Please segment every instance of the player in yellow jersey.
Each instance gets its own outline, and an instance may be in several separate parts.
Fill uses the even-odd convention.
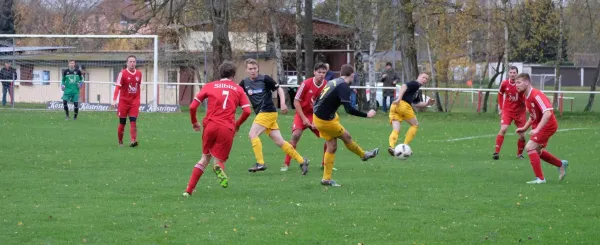
[[[337,138],[341,139],[344,143],[346,148],[358,156],[364,161],[375,157],[378,153],[378,148],[366,152],[354,141],[349,133],[339,122],[339,117],[336,112],[342,103],[347,113],[355,116],[372,118],[376,114],[374,110],[370,110],[367,114],[352,107],[350,100],[351,89],[349,84],[354,78],[354,68],[350,65],[346,64],[341,67],[341,77],[328,81],[317,100],[314,104],[313,123],[320,133],[320,137],[326,140],[327,149],[324,155],[324,172],[321,184],[329,186],[341,186],[331,179],[335,155],[337,148]]]
[[[413,102],[416,94],[421,86],[427,83],[429,76],[427,73],[421,73],[416,81],[411,81],[404,84],[400,87],[400,90],[396,99],[392,104],[389,114],[389,119],[393,129],[389,137],[389,145],[388,152],[394,157],[394,148],[397,141],[402,121],[405,121],[411,125],[406,134],[404,144],[410,144],[415,137],[418,127],[418,122],[414,111],[411,105]]]
[[[262,148],[262,143],[259,137],[262,133],[266,133],[286,154],[290,156],[298,162],[304,176],[308,171],[309,160],[301,156],[290,143],[284,140],[280,132],[277,120],[278,115],[277,110],[272,100],[272,92],[277,91],[281,106],[281,112],[286,115],[287,109],[285,102],[285,96],[282,89],[270,76],[259,74],[258,65],[257,61],[253,59],[246,59],[246,69],[249,76],[241,81],[240,85],[248,96],[256,116],[250,130],[249,135],[256,160],[256,164],[247,171],[251,172],[264,171],[267,167],[264,160]]]

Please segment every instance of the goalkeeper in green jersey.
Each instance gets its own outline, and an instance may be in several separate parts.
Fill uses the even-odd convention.
[[[75,60],[69,60],[69,69],[64,71],[61,83],[61,88],[63,91],[63,97],[62,95],[63,104],[66,115],[65,120],[69,120],[69,116],[68,101],[73,102],[74,106],[74,120],[76,120],[78,115],[79,107],[78,108],[79,90],[83,84],[83,77],[81,71],[75,67]]]

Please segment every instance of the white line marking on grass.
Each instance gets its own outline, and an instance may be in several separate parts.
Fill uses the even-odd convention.
[[[486,135],[483,135],[467,137],[450,139],[446,140],[437,140],[435,141],[442,142],[451,142],[467,140],[475,139],[480,138],[485,138],[494,137],[498,135],[496,134],[490,134]],[[558,129],[557,132],[573,131],[580,130],[587,130],[590,128],[568,128],[566,129]],[[507,133],[507,135],[517,135],[514,133]]]

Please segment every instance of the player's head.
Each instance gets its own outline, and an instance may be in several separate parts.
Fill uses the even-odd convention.
[[[429,74],[424,72],[420,73],[417,79],[417,83],[418,82],[422,85],[427,83],[429,79]]]
[[[340,72],[340,76],[348,83],[350,83],[353,79],[355,74],[354,73],[354,68],[352,65],[348,64],[345,64],[341,66]]]
[[[515,80],[517,75],[519,72],[518,67],[514,66],[511,66],[509,69],[509,74],[508,72],[509,78],[509,79],[514,81]]]
[[[324,63],[325,66],[327,71],[331,70],[330,69],[330,65],[328,63]]]
[[[325,63],[324,63],[318,62],[320,63],[316,63],[314,69],[314,80],[318,83],[322,82],[328,70],[328,69]]]
[[[6,61],[5,60],[4,65],[6,68],[10,68],[11,64],[10,62]]]
[[[392,68],[392,63],[391,62],[387,62],[385,67],[386,69],[387,70],[393,69]]]
[[[249,76],[252,80],[256,78],[258,76],[259,72],[259,68],[257,60],[250,58],[248,60],[247,58],[245,62],[246,66],[246,70]]]
[[[71,70],[75,69],[75,61],[73,60],[69,60],[68,63],[68,65]]]
[[[225,78],[232,79],[235,77],[236,73],[237,67],[233,62],[229,61],[225,61],[219,66],[219,70],[220,78]]]
[[[127,65],[127,69],[128,69],[132,70],[136,68],[136,64],[137,60],[136,56],[132,55],[131,55],[127,57],[126,61]]]
[[[528,73],[523,73],[516,75],[515,82],[516,87],[519,92],[523,92],[527,90],[531,85],[531,79]]]

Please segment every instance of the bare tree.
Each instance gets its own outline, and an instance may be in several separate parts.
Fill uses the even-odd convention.
[[[380,13],[379,15],[378,10],[378,0],[371,0],[371,16],[372,32],[372,36],[369,45],[369,65],[368,69],[369,79],[369,85],[373,88],[377,86],[376,80],[377,82],[375,67],[376,60],[374,56],[377,47],[378,37],[378,25]],[[370,89],[370,96],[369,105],[370,109],[377,109],[376,89]]]
[[[313,15],[312,16],[313,8],[313,0],[305,0],[304,5],[305,14],[304,19],[305,22],[303,30],[304,32],[304,38],[305,60],[305,73],[306,77],[313,77],[313,67],[314,61],[313,44],[314,40],[313,35],[313,19],[312,21]]]
[[[295,45],[296,49],[296,62],[297,80],[297,84],[301,84],[303,80],[302,72],[303,70],[303,63],[302,40],[303,36],[302,27],[303,20],[302,13],[302,4],[303,0],[296,0],[296,13],[295,17],[296,29]]]
[[[510,46],[509,37],[510,31],[509,27],[510,15],[510,6],[509,0],[503,0],[504,20],[503,18],[504,32],[504,71],[509,71],[509,66]]]
[[[13,0],[4,0],[0,5],[0,34],[15,34],[15,24],[14,26],[15,19],[13,5]],[[12,46],[12,39],[8,38],[9,39],[0,39],[0,47],[5,46]]]
[[[279,26],[277,21],[278,15],[276,0],[269,0],[269,15],[273,36],[273,44],[275,52],[276,60],[277,71],[278,83],[282,85],[282,80],[284,76],[281,46],[281,42],[279,32]]]
[[[354,52],[355,72],[356,80],[358,80],[358,84],[353,84],[360,86],[365,86],[364,62],[363,61],[362,46],[363,20],[363,9],[360,4],[364,1],[360,0],[352,0],[352,11],[354,16],[355,24],[355,29],[353,39]],[[368,106],[366,98],[366,91],[362,89],[357,89],[357,102],[360,110],[367,110],[369,106]]]
[[[415,25],[413,21],[413,5],[411,0],[400,0],[398,5],[400,9],[398,16],[399,22],[400,43],[400,47],[402,54],[402,59],[404,67],[404,71],[408,80],[416,79],[418,75],[418,66],[417,59],[414,36],[415,32]]]
[[[563,0],[558,0],[559,8],[559,37],[557,49],[557,58],[555,66],[555,72],[554,91],[558,91],[559,89],[560,78],[561,76],[560,67],[563,61],[563,37],[564,13]],[[553,94],[553,104],[554,108],[558,108],[558,93]]]
[[[232,53],[231,44],[229,40],[229,21],[228,4],[228,0],[211,0],[211,16],[213,27],[213,38],[211,43],[213,51],[212,57],[213,71],[213,80],[219,79],[219,74],[218,69],[219,65],[223,63],[223,61],[232,59]]]

